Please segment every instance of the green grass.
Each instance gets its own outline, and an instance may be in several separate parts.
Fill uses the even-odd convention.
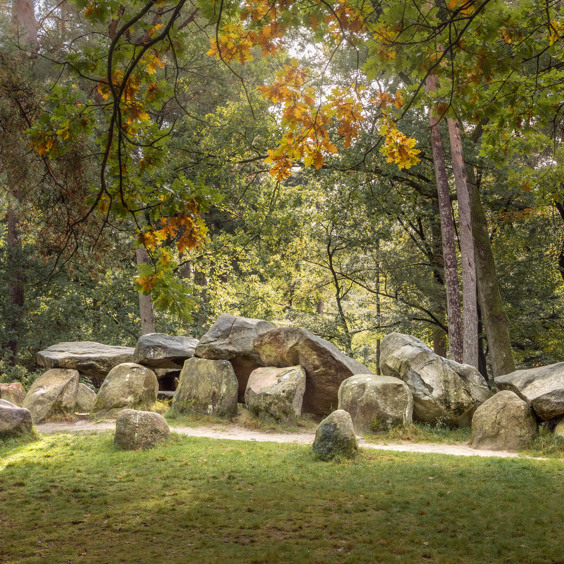
[[[309,446],[199,439],[173,435],[167,444],[146,452],[125,452],[114,449],[111,433],[97,435],[52,435],[33,440],[0,443],[0,562],[61,563],[168,562],[270,562],[443,562],[464,563],[487,562],[561,562],[564,555],[562,485],[564,478],[564,464],[561,460],[491,459],[366,451],[354,461],[339,464],[314,461]]]
[[[404,441],[408,441],[416,443],[467,444],[471,437],[471,427],[452,428],[443,424],[432,425],[423,423],[414,423],[416,422],[401,426],[395,427],[385,432],[374,434],[369,434],[363,435],[367,442],[382,443]]]

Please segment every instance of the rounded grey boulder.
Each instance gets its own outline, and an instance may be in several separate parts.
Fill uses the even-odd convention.
[[[199,340],[194,338],[181,336],[173,336],[161,333],[150,333],[141,336],[138,341],[135,350],[133,362],[153,368],[174,369],[181,369],[185,361],[194,356],[194,352]]]
[[[179,383],[172,402],[172,409],[180,413],[199,413],[209,415],[232,417],[236,415],[237,411],[238,382],[230,362],[226,360],[212,360],[196,358],[191,358],[185,362],[180,377]]]
[[[389,429],[395,426],[411,423],[413,410],[413,397],[406,383],[397,378],[386,376],[364,375],[355,375],[343,381],[339,389],[339,408],[346,411],[350,414],[356,433],[368,433]]]
[[[358,452],[358,444],[354,430],[353,423],[349,413],[343,410],[336,410],[324,419],[321,422],[316,430],[315,438],[312,447],[313,452],[316,457],[325,461],[331,460],[339,457],[352,458],[356,456]]]
[[[93,407],[91,411],[91,416],[100,417],[115,417],[120,410],[127,409],[150,410],[156,401],[158,390],[158,381],[154,372],[148,368],[134,363],[124,363],[113,368],[106,377],[98,393]]]
[[[5,400],[0,399],[0,438],[6,438],[18,436],[30,432],[32,428],[32,419],[31,414],[28,409],[21,408]]]
[[[407,383],[414,398],[413,419],[433,424],[442,419],[448,424],[462,426],[469,426],[475,409],[492,395],[483,376],[472,366],[457,363],[439,356],[420,340],[412,336],[395,333],[390,333],[381,342],[381,369],[383,374],[399,378]]]
[[[51,369],[46,372],[35,381],[29,390],[23,402],[23,407],[30,411],[34,424],[38,424],[49,420],[64,417],[74,413],[79,384],[79,371],[71,369]]]
[[[153,412],[125,409],[120,412],[116,419],[116,429],[114,439],[115,447],[125,450],[147,450],[166,440],[170,434],[170,429],[165,419],[159,414]]]
[[[247,407],[254,415],[259,416],[265,414],[279,421],[291,421],[300,416],[306,383],[306,375],[304,369],[300,366],[284,368],[266,367],[255,369],[250,375],[245,393],[245,400]]]
[[[474,414],[472,422],[472,432],[471,447],[476,449],[493,450],[506,450],[515,451],[525,448],[538,434],[538,427],[534,413],[528,404],[511,391],[507,390],[497,393],[481,405]]]

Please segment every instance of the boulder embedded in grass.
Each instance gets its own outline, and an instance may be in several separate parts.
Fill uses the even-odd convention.
[[[395,426],[411,423],[413,408],[413,397],[406,383],[400,379],[388,376],[362,375],[355,375],[343,381],[339,389],[339,408],[346,411],[350,414],[356,433],[369,433],[389,429]]]
[[[353,458],[358,452],[358,443],[356,437],[352,420],[349,413],[343,410],[336,410],[324,419],[319,425],[316,431],[314,442],[312,448],[316,457],[322,460],[326,461],[341,457],[346,458]]]
[[[27,394],[22,406],[30,411],[34,424],[42,423],[52,419],[66,418],[74,413],[79,384],[79,371],[72,369],[55,369],[47,371],[34,382]]]
[[[114,444],[119,448],[123,450],[147,450],[166,440],[170,434],[170,429],[165,419],[161,415],[154,412],[141,411],[129,409],[125,409],[120,412],[116,419],[116,428],[114,440]]]
[[[28,409],[19,407],[6,400],[0,399],[0,438],[6,438],[18,436],[30,432],[32,428],[32,419],[31,414]]]
[[[481,405],[474,414],[472,422],[472,432],[471,447],[477,449],[517,451],[526,447],[538,434],[538,427],[534,413],[528,403],[520,398],[512,391],[506,390],[498,393]]]
[[[212,360],[197,358],[191,358],[186,361],[181,373],[178,387],[172,400],[172,409],[179,413],[196,413],[230,418],[236,415],[237,411],[238,382],[231,364],[226,360]]]
[[[305,370],[300,365],[286,368],[265,367],[254,370],[250,375],[245,393],[245,401],[248,409],[256,416],[264,414],[282,422],[291,422],[301,415],[302,404],[306,383],[306,377]]]
[[[98,393],[93,407],[91,411],[91,415],[98,418],[109,417],[116,417],[119,411],[126,409],[148,410],[152,408],[157,398],[158,388],[158,381],[154,372],[148,368],[134,363],[124,363],[113,368],[106,377]]]

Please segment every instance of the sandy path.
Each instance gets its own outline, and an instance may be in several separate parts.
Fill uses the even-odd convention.
[[[171,426],[172,431],[189,436],[215,439],[266,442],[303,444],[305,445],[312,444],[314,436],[314,431],[304,431],[296,433],[281,433],[256,431],[247,429],[234,425],[222,425],[220,426],[205,426],[193,427]],[[383,444],[372,444],[359,437],[359,446],[367,448],[392,451],[409,452],[433,453],[462,456],[497,457],[510,458],[519,457],[518,453],[503,451],[475,450],[465,445],[455,445],[407,442]],[[83,420],[73,423],[48,423],[35,426],[39,432],[47,434],[59,432],[83,432],[88,433],[115,430],[115,421],[94,422]]]

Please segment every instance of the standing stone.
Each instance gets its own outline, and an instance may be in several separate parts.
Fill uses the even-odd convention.
[[[358,444],[354,430],[353,423],[349,413],[343,410],[336,410],[323,420],[322,420],[317,429],[312,447],[315,456],[322,460],[327,461],[338,457],[353,458],[358,452]]]
[[[399,379],[390,376],[356,375],[343,381],[339,389],[339,408],[346,411],[350,414],[356,433],[370,433],[389,429],[395,426],[411,423],[413,410],[413,397],[406,383]]]
[[[160,333],[150,333],[141,336],[138,341],[135,350],[133,362],[153,368],[166,369],[181,369],[185,361],[189,358],[193,357],[198,340],[190,337],[178,336],[172,336]]]
[[[245,400],[247,407],[254,415],[259,416],[265,414],[279,421],[291,422],[301,415],[302,406],[306,383],[306,375],[304,369],[300,366],[284,368],[265,367],[254,370],[250,375],[245,393]]]
[[[535,439],[538,434],[538,427],[534,413],[528,403],[509,390],[505,390],[496,394],[479,406],[474,414],[472,422],[472,432],[471,447],[476,449],[495,450],[505,450],[516,451],[527,447],[531,441]]]
[[[0,399],[0,438],[6,438],[18,436],[30,432],[32,428],[32,419],[31,414],[28,409],[19,407],[6,400]]]
[[[94,405],[96,398],[96,393],[90,388],[84,384],[80,382],[78,390],[76,404],[76,412],[83,413],[90,413]]]
[[[546,421],[564,416],[564,362],[525,370],[518,370],[506,375],[495,377],[496,386],[501,390],[511,390],[531,405],[537,415],[541,420]]]
[[[236,415],[237,409],[238,382],[230,362],[226,360],[213,360],[193,358],[186,361],[182,370],[178,387],[172,400],[172,409],[180,413],[197,413],[230,418]]]
[[[343,380],[355,374],[373,374],[368,368],[355,360],[348,357],[333,344],[318,337],[306,330],[298,327],[285,327],[273,329],[260,335],[254,341],[255,350],[259,353],[262,363],[267,366],[284,367],[302,365],[306,372],[306,388],[303,404],[303,411],[317,415],[325,415],[335,409],[338,403],[338,389]]]
[[[134,348],[130,347],[114,346],[88,341],[80,341],[76,342],[61,342],[37,353],[37,362],[39,366],[50,368],[57,368],[74,369],[91,378],[95,385],[99,386],[112,368],[120,364],[133,361]]]
[[[26,396],[26,392],[23,386],[20,382],[15,382],[11,383],[0,383],[0,398],[5,400],[17,406],[21,407]]]
[[[170,434],[170,429],[165,419],[159,414],[153,412],[124,409],[117,414],[114,442],[117,448],[124,450],[147,450],[166,440]]]
[[[158,382],[155,373],[148,368],[134,363],[124,363],[113,368],[106,377],[98,393],[90,415],[99,418],[108,418],[115,417],[122,409],[150,410],[156,401],[158,390]]]
[[[213,360],[230,360],[239,384],[238,402],[243,403],[245,391],[248,379],[252,371],[263,365],[258,354],[254,349],[253,342],[257,336],[276,327],[271,323],[263,320],[238,317],[227,314],[221,314],[210,329],[200,340],[195,351],[195,357]]]
[[[380,365],[383,374],[399,378],[406,382],[414,398],[413,419],[433,424],[441,420],[451,425],[466,426],[471,424],[472,416],[477,407],[492,395],[483,376],[473,367],[451,361],[437,355],[420,340],[412,336],[394,333],[388,335],[382,340]]]
[[[79,374],[77,370],[67,369],[51,369],[46,372],[35,381],[28,392],[22,406],[30,411],[34,425],[52,419],[64,418],[74,413],[79,384]]]

